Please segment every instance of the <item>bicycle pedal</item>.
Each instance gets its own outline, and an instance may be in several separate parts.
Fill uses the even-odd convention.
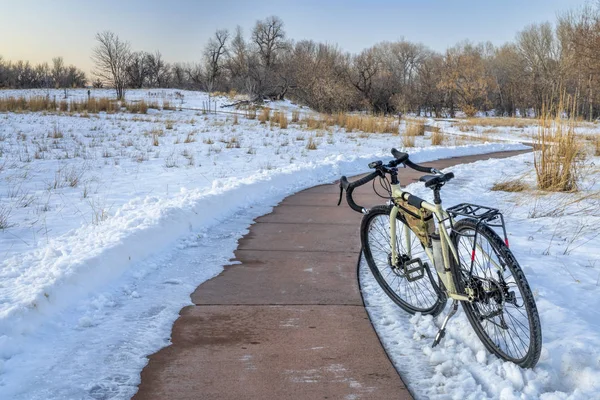
[[[415,258],[404,263],[403,266],[404,273],[406,278],[409,282],[413,282],[423,278],[425,275],[425,268],[420,258]]]

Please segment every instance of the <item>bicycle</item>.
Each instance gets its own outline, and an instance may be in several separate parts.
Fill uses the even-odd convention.
[[[345,189],[347,202],[352,209],[363,214],[360,233],[363,254],[373,275],[386,294],[400,307],[410,313],[438,315],[445,309],[448,298],[452,299],[452,305],[435,337],[432,347],[437,346],[445,335],[447,322],[457,311],[459,302],[477,335],[488,350],[502,359],[526,368],[533,368],[539,360],[542,344],[541,326],[534,298],[524,274],[509,247],[503,215],[498,209],[469,203],[462,203],[443,210],[440,189],[455,176],[451,171],[447,173],[413,163],[407,154],[392,148],[393,160],[386,164],[381,161],[369,162],[369,168],[375,171],[357,181],[349,182],[345,176],[341,176],[339,206]],[[368,209],[356,204],[352,196],[353,190],[379,177],[387,193],[388,203]],[[433,191],[433,204],[401,189],[398,174],[398,166],[408,167],[427,174],[418,179]],[[502,228],[502,239],[493,228]]]

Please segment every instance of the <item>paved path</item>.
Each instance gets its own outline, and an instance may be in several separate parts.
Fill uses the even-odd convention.
[[[239,244],[234,261],[241,263],[226,267],[223,273],[199,286],[192,296],[193,305],[183,309],[173,327],[171,345],[150,356],[150,361],[142,373],[142,381],[135,399],[386,399],[408,399],[412,398],[384,351],[371,325],[362,301],[357,279],[357,260],[360,249],[358,230],[361,216],[346,205],[335,207],[339,190],[336,184],[315,187],[288,197],[269,214],[259,218]],[[513,156],[520,152],[504,152],[487,155],[454,158],[427,164],[440,169],[457,164],[495,157]],[[357,202],[362,205],[379,205],[383,201],[372,194],[371,185],[366,185],[354,192]],[[409,169],[401,171],[401,182],[404,186],[422,175]]]

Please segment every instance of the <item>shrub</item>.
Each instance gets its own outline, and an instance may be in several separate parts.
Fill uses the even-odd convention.
[[[463,111],[467,117],[468,118],[473,118],[477,113],[477,108],[470,104],[468,104],[463,107]]]
[[[565,192],[566,191],[576,191],[578,187],[577,183],[580,164],[583,159],[583,153],[575,132],[576,121],[573,112],[568,120],[561,118],[564,114],[563,101],[562,99],[555,113],[551,113],[544,107],[541,114],[539,127],[535,140],[534,164],[537,178],[538,188],[544,190]]]

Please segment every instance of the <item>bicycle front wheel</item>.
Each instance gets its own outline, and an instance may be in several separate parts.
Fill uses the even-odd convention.
[[[436,283],[437,275],[434,277],[427,263],[428,258],[418,238],[411,231],[401,215],[397,216],[397,228],[396,243],[400,260],[392,260],[390,229],[390,206],[375,206],[363,218],[361,226],[361,241],[365,258],[370,269],[378,283],[389,297],[400,307],[411,314],[417,313],[437,315],[443,310],[446,303],[446,297]],[[401,266],[402,262],[421,258],[424,266],[423,274],[419,279],[409,278],[406,269]],[[409,234],[409,247],[406,242],[406,234]]]
[[[477,226],[477,220],[466,218],[455,223],[452,240],[458,252],[460,263],[452,262],[454,282],[459,292],[463,293],[470,289],[476,298],[472,303],[462,301],[463,309],[476,333],[488,350],[505,360],[510,361],[524,368],[533,368],[539,359],[542,345],[542,337],[541,326],[534,298],[524,274],[512,253],[500,237],[487,225]]]

